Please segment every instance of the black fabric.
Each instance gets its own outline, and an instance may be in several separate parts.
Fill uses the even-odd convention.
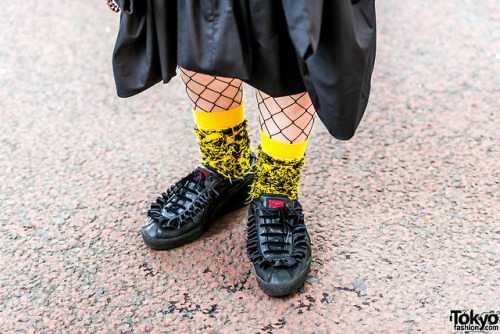
[[[122,9],[119,31],[113,55],[113,67],[118,96],[128,97],[141,92],[158,82],[168,83],[174,75],[178,65],[187,69],[207,74],[240,79],[273,97],[290,95],[308,91],[319,117],[334,137],[345,140],[353,136],[364,113],[368,100],[375,56],[376,34],[374,0],[310,0],[306,1],[278,0],[118,0]]]
[[[175,17],[176,9],[176,1],[168,0],[147,0],[143,1],[125,0],[116,0],[121,9],[120,24],[112,60],[114,75],[118,97],[129,97],[141,92],[162,80],[166,83],[176,74],[176,32],[177,26]]]

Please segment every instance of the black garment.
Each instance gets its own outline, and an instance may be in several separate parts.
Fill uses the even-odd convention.
[[[122,10],[119,30],[113,57],[113,66],[117,91],[119,97],[128,97],[141,92],[162,80],[167,84],[175,74],[177,65],[201,73],[240,79],[274,97],[296,94],[307,90],[320,118],[332,135],[338,139],[348,140],[353,136],[365,110],[368,100],[376,49],[375,0],[212,0],[117,0]]]

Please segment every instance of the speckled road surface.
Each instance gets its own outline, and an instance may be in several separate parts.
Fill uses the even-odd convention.
[[[370,105],[355,137],[346,143],[331,138],[317,121],[307,152],[308,159],[301,185],[301,196],[313,244],[314,260],[308,281],[298,293],[283,299],[270,298],[259,290],[245,253],[245,208],[220,218],[203,238],[181,248],[165,252],[152,251],[143,245],[139,232],[150,202],[198,163],[196,139],[192,132],[193,118],[179,78],[167,86],[159,85],[131,99],[116,98],[110,61],[118,20],[103,1],[26,0],[3,3],[0,20],[0,333],[114,332],[331,333],[399,332],[452,333],[451,309],[471,309],[477,312],[500,311],[500,3],[496,0],[421,1],[389,0],[378,1],[378,52]],[[257,112],[252,87],[246,87],[245,101],[254,147],[258,144]]]

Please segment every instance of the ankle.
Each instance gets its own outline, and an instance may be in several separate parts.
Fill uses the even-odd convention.
[[[268,154],[259,145],[259,156],[256,165],[255,179],[253,183],[249,196],[249,200],[251,201],[257,198],[262,194],[279,194],[287,196],[291,200],[296,200],[299,192],[298,182],[305,160],[303,156],[295,159],[282,159],[274,157]]]
[[[250,168],[250,140],[248,134],[248,124],[246,118],[242,122],[233,127],[224,129],[203,129],[196,126],[195,131],[198,137],[200,150],[203,164],[216,170],[223,177],[230,180],[241,176]]]

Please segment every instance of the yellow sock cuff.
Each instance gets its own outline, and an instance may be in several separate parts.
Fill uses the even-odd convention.
[[[261,129],[261,145],[263,150],[269,155],[275,158],[286,159],[295,159],[303,157],[305,152],[306,147],[309,137],[304,142],[291,144],[279,142],[268,137]]]
[[[229,110],[210,112],[204,112],[198,111],[193,109],[196,121],[198,127],[202,129],[224,129],[233,127],[243,122],[244,121],[243,104],[242,102],[238,107]]]

